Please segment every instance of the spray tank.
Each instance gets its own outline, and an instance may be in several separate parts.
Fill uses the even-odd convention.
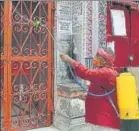
[[[128,72],[122,72],[124,73],[119,73],[121,74],[117,77],[116,81],[117,79],[117,99],[119,110],[120,115],[120,119],[130,120],[133,119],[139,119],[139,107],[138,98],[136,82],[135,76],[132,73]]]

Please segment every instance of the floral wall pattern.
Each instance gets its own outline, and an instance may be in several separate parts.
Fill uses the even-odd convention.
[[[83,59],[82,58],[84,54],[84,50],[83,49],[85,48],[83,48],[85,40],[85,21],[86,17],[85,12],[85,5],[86,3],[82,1],[75,1],[73,2],[72,3],[72,35],[73,49],[74,59],[75,59],[81,62],[82,63],[83,63]],[[80,54],[79,52],[80,49]]]
[[[86,44],[85,42],[86,46],[86,57],[88,57],[92,56],[92,1],[86,1]]]
[[[104,1],[99,1],[99,14],[98,18],[99,22],[99,31],[98,29],[99,33],[98,35],[99,37],[99,47],[105,47],[106,46],[105,42],[106,44],[106,23],[107,15],[106,11],[107,5],[107,0],[102,0]]]

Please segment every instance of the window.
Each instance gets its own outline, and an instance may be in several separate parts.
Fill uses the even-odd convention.
[[[112,34],[115,36],[126,36],[126,31],[125,16],[124,11],[122,10],[111,9],[111,13],[112,27]]]

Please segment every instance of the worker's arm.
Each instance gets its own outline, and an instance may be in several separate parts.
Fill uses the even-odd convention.
[[[75,60],[72,59],[72,58],[67,55],[63,53],[61,53],[60,56],[62,61],[72,66],[75,61]]]
[[[74,61],[72,65],[73,68],[76,75],[81,78],[87,80],[91,81],[95,83],[98,82],[96,83],[101,83],[101,79],[102,80],[104,76],[106,76],[104,71],[100,70],[93,69],[89,69],[89,68],[83,65],[76,61]]]
[[[102,77],[103,77],[105,73],[104,71],[91,69],[88,68],[78,62],[74,60],[70,57],[69,56],[62,53],[61,54],[60,56],[62,60],[63,61],[68,64],[71,65],[74,70],[76,75],[81,78],[87,80],[91,81],[97,83],[95,82],[100,83],[102,79]]]

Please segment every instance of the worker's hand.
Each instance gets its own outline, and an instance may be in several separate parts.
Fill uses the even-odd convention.
[[[70,58],[69,56],[63,53],[60,53],[60,57],[62,61],[67,63]]]
[[[85,92],[81,93],[79,96],[79,99],[86,100],[87,93],[83,93]]]
[[[63,53],[60,53],[60,57],[62,61],[68,64],[72,65],[72,64],[74,61],[72,58],[67,55]]]

